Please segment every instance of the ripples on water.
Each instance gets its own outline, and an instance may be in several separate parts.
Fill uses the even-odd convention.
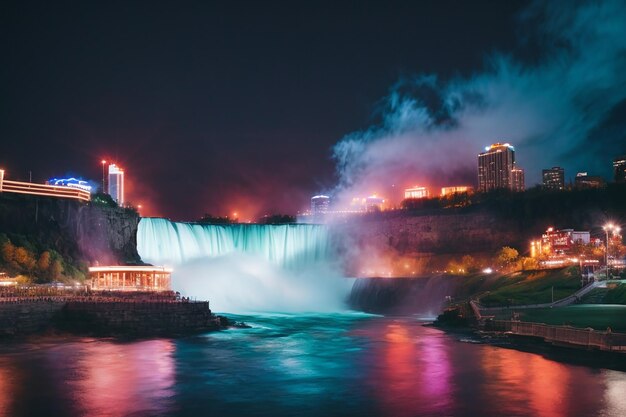
[[[314,416],[446,416],[626,416],[626,373],[553,362],[538,355],[474,343],[463,343],[458,336],[448,335],[413,318],[386,318],[352,314],[316,316],[265,315],[254,317],[235,317],[252,325],[252,329],[236,329],[183,339],[161,339],[124,343],[102,339],[41,340],[31,343],[8,345],[0,350],[0,414],[8,416],[166,416],[279,416],[283,415]]]

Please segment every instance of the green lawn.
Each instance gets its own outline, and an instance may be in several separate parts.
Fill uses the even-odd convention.
[[[590,327],[599,330],[605,330],[609,327],[615,332],[626,332],[626,305],[577,305],[565,307],[522,310],[518,310],[520,316],[520,320],[525,321],[559,325],[569,325],[583,328]]]
[[[480,299],[481,304],[487,307],[508,306],[548,303],[552,301],[552,291],[554,288],[554,299],[555,301],[568,296],[577,291],[581,286],[578,268],[573,267],[553,270],[531,271],[519,272],[503,276],[502,279],[509,282],[491,291]]]

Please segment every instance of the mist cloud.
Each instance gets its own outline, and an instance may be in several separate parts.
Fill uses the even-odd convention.
[[[380,124],[346,136],[332,148],[340,179],[336,194],[342,199],[375,191],[384,192],[400,194],[400,187],[416,183],[438,186],[464,183],[476,185],[476,156],[486,145],[498,141],[510,142],[516,146],[518,163],[526,170],[527,186],[539,182],[541,169],[557,165],[564,166],[569,179],[579,170],[608,175],[612,158],[626,150],[626,131],[623,116],[618,122],[620,128],[607,129],[618,111],[623,114],[626,95],[626,3],[617,0],[600,2],[533,3],[518,17],[520,42],[516,55],[499,52],[489,56],[483,70],[471,76],[443,81],[435,74],[420,74],[398,81],[384,101]]]

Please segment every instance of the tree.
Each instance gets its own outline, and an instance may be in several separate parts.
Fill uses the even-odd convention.
[[[516,249],[506,246],[501,248],[498,252],[496,256],[496,264],[501,268],[506,269],[510,268],[517,259],[519,255],[518,251]]]
[[[52,281],[58,281],[62,276],[64,269],[62,263],[59,259],[57,259],[51,264],[50,271],[50,277]]]
[[[3,261],[7,264],[10,264],[14,262],[14,260],[15,246],[9,241],[2,243],[2,257]]]
[[[51,263],[51,256],[49,251],[45,251],[41,253],[41,254],[37,262],[36,268],[38,272],[39,281],[46,281],[49,276],[49,271]]]
[[[519,260],[520,268],[523,270],[535,270],[539,268],[539,264],[537,260],[537,259],[530,257],[520,257]]]
[[[32,271],[36,264],[34,256],[30,251],[23,247],[17,247],[14,252],[14,258],[15,262],[21,266],[25,271]]]
[[[469,273],[473,273],[477,272],[480,268],[478,263],[475,258],[470,255],[464,255],[462,258],[462,264],[464,269]]]

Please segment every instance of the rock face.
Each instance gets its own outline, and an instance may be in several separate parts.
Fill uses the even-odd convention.
[[[91,262],[110,263],[137,263],[141,261],[137,251],[137,229],[140,217],[133,211],[121,208],[82,206],[78,209],[76,221],[66,225],[76,239],[79,248],[84,257]]]
[[[334,235],[343,245],[373,246],[381,248],[391,249],[400,254],[415,253],[466,253],[495,250],[505,245],[513,245],[526,241],[517,223],[508,219],[496,218],[493,214],[483,211],[476,212],[413,216],[404,213],[364,216],[345,223],[331,226]]]
[[[134,210],[116,207],[101,206],[64,199],[5,194],[0,194],[0,232],[10,235],[21,235],[37,245],[39,249],[50,248],[71,259],[103,264],[130,263],[141,262],[136,247],[136,238],[139,216]]]
[[[418,314],[434,316],[440,312],[445,303],[446,297],[455,295],[459,277],[453,276],[431,276],[433,277],[409,278],[360,278],[356,280],[352,288],[348,301],[350,308],[360,311],[379,314]]]

